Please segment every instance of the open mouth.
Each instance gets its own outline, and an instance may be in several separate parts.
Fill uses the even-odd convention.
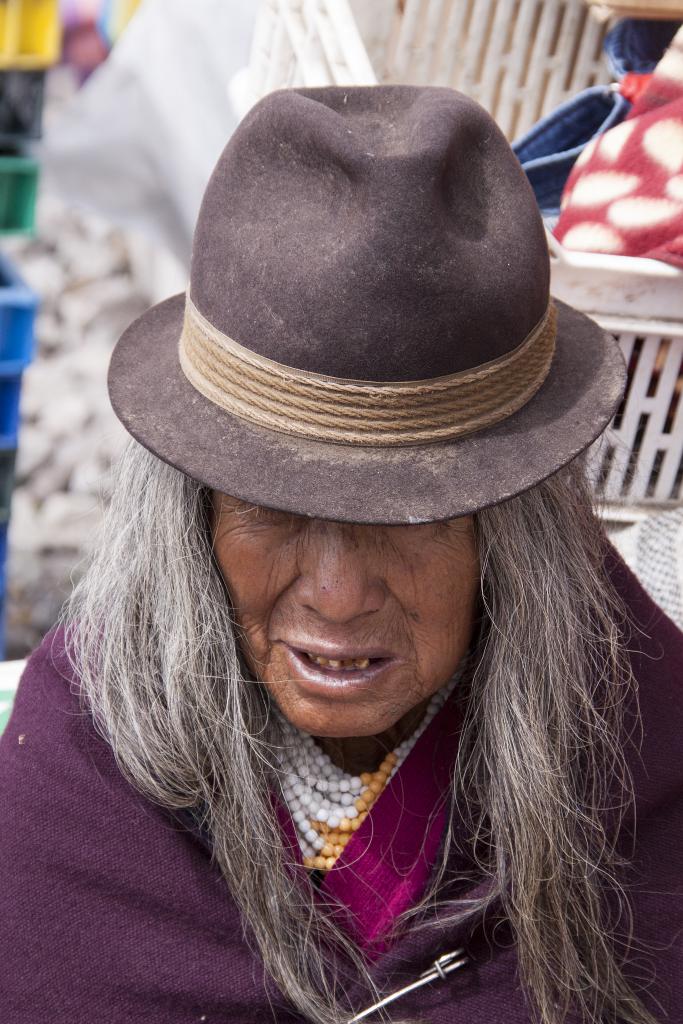
[[[344,684],[369,685],[375,682],[384,672],[397,663],[397,659],[390,651],[377,648],[364,651],[350,646],[345,650],[340,646],[335,650],[325,652],[284,642],[300,680],[307,680],[312,686],[327,685],[340,686]]]
[[[366,656],[350,658],[330,658],[307,651],[298,651],[299,656],[302,657],[312,664],[326,669],[339,670],[351,672],[368,669],[370,667],[386,661],[386,658],[371,658]]]
[[[375,688],[401,661],[392,652],[378,648],[367,650],[349,645],[345,650],[340,644],[336,649],[328,650],[324,653],[300,644],[291,644],[285,641],[284,645],[287,650],[293,679],[299,688],[314,695],[344,699],[364,688]]]

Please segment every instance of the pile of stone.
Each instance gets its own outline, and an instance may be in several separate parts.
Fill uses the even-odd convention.
[[[44,196],[39,207],[36,239],[4,239],[3,246],[42,301],[36,323],[37,349],[34,363],[26,370],[22,387],[21,424],[10,527],[6,609],[6,658],[23,657],[52,625],[97,535],[102,513],[110,493],[111,467],[128,438],[112,411],[107,397],[106,376],[111,350],[122,330],[149,305],[134,279],[125,235],[95,216],[74,211],[55,198]]]

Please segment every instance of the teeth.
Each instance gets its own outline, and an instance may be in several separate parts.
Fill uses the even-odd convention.
[[[343,668],[346,669],[364,669],[368,667],[370,663],[370,658],[340,659],[330,659],[307,652],[307,655],[311,661],[323,667],[329,667],[335,669]]]

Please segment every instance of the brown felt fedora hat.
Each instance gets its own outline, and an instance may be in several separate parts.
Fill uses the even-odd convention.
[[[114,409],[131,434],[158,457],[213,488],[259,505],[335,520],[395,524],[432,521],[470,513],[528,489],[573,459],[602,432],[615,411],[624,386],[625,370],[616,342],[586,316],[549,297],[549,259],[543,228],[532,191],[505,138],[483,108],[450,89],[380,86],[284,90],[272,93],[254,107],[230,139],[207,186],[195,231],[189,290],[153,307],[126,330],[113,353],[108,383]]]

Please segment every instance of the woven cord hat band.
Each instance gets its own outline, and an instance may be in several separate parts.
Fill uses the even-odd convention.
[[[422,381],[378,383],[337,378],[289,367],[252,352],[210,324],[193,303],[188,292],[179,350],[181,368],[192,386],[214,404],[245,421],[282,433],[328,442],[358,446],[402,446],[440,442],[471,434],[504,420],[526,404],[543,383],[549,371],[555,347],[556,313],[552,300],[540,322],[516,348],[500,358],[465,371]]]

